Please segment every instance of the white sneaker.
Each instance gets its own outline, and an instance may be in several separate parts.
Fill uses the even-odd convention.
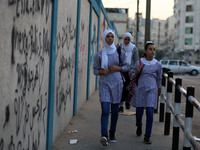
[[[109,138],[110,142],[112,143],[116,143],[117,141],[115,137],[115,133],[111,133],[110,131]]]
[[[117,141],[115,138],[114,139],[110,139],[111,144],[112,143],[116,143]]]
[[[101,142],[103,146],[108,146],[108,142],[107,138],[103,136],[102,138],[101,136],[100,142]]]

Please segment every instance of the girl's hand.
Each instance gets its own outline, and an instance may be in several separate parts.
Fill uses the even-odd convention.
[[[123,71],[122,70],[122,68],[118,66],[114,65],[113,65],[109,66],[110,73],[111,72]]]
[[[138,66],[136,71],[135,73],[136,77],[140,72],[142,68],[141,64],[140,66]]]
[[[107,75],[110,71],[107,69],[102,69],[99,71],[99,75]]]

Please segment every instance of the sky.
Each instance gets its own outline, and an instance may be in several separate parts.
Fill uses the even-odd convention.
[[[173,15],[173,12],[174,0],[151,0],[151,18],[157,18],[161,20],[164,20]],[[137,0],[102,0],[102,2],[105,8],[111,8],[109,7],[116,8],[129,8],[129,16],[130,18],[134,18],[137,11]],[[139,0],[139,12],[143,14],[142,15],[145,19],[146,15],[146,0]]]

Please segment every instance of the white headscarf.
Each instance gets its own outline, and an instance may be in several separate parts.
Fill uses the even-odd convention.
[[[108,56],[106,55],[114,53],[116,50],[116,48],[114,44],[114,40],[113,43],[110,45],[108,45],[105,40],[105,39],[107,35],[107,34],[112,33],[115,39],[115,35],[114,33],[111,29],[107,29],[109,30],[104,31],[103,36],[103,42],[102,57],[101,68],[105,68],[104,69],[108,68]]]
[[[132,38],[133,39],[132,35],[128,32],[126,32],[123,37],[122,48],[125,52],[127,57],[127,59],[129,63],[130,64],[131,64],[132,54],[133,48],[134,50],[135,45],[131,43]],[[127,36],[128,38],[129,36],[130,40],[129,44],[125,45],[124,40]]]

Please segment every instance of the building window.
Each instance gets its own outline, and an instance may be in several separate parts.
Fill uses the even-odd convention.
[[[192,45],[192,38],[186,38],[185,41],[185,45]]]
[[[192,16],[187,16],[185,22],[188,23],[193,23],[194,17]]]
[[[178,21],[177,24],[177,26],[180,26],[180,21]]]
[[[195,61],[195,64],[200,64],[200,61]]]
[[[194,5],[187,5],[186,8],[186,12],[193,12],[194,10]]]
[[[185,34],[192,34],[193,32],[193,27],[186,27],[185,30]]]

